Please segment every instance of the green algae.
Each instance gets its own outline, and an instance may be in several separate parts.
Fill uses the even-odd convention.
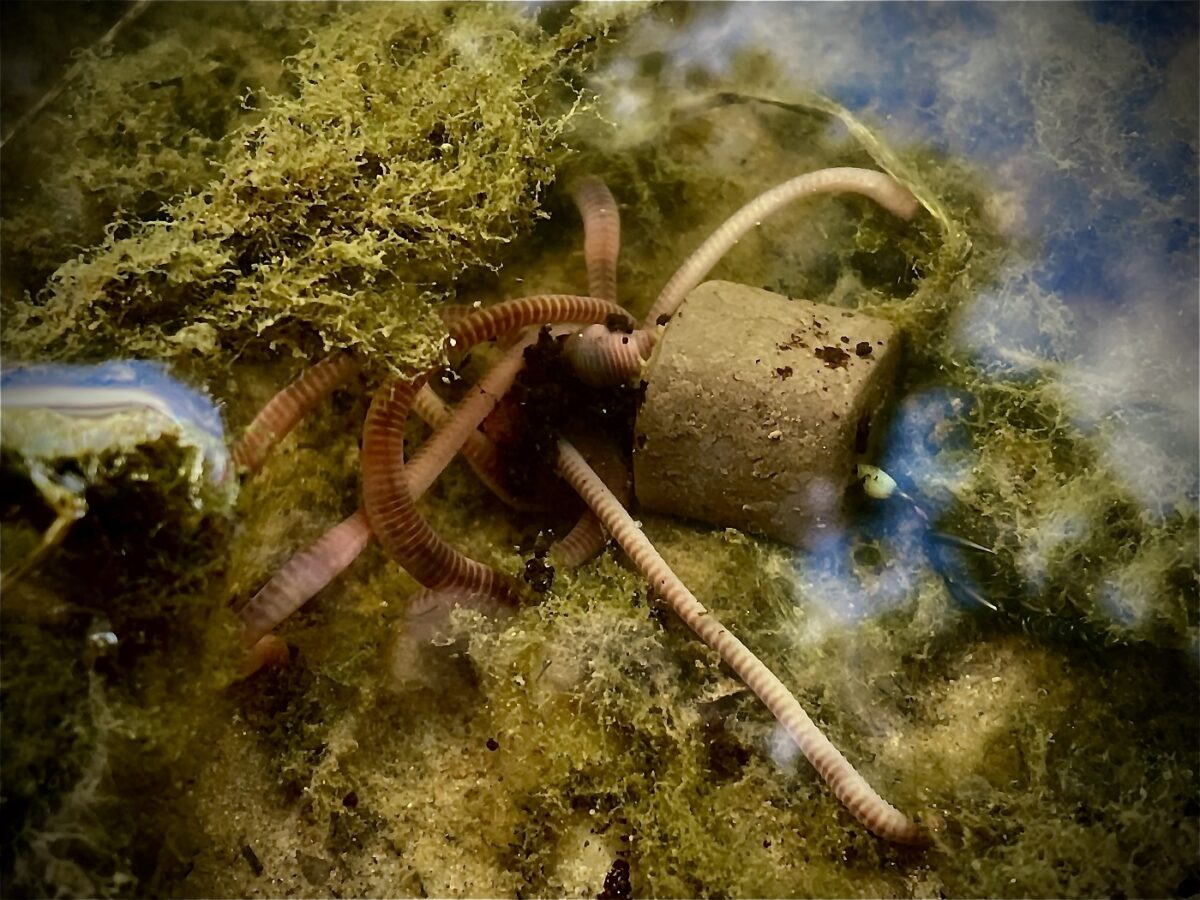
[[[152,27],[164,13],[151,7],[137,28],[128,30],[117,51],[82,50],[76,58],[77,76],[68,84],[59,102],[11,138],[3,174],[5,201],[2,222],[5,295],[38,294],[55,269],[101,239],[116,221],[132,224],[162,217],[164,205],[212,181],[239,128],[254,121],[259,113],[253,99],[263,91],[280,91],[286,82],[278,60],[298,50],[305,30],[316,21],[316,7],[276,7],[250,12],[238,5],[220,11],[198,4],[178,8],[187,34]]]
[[[851,533],[844,570],[828,571],[772,543],[647,516],[645,530],[694,592],[783,678],[840,748],[892,803],[943,826],[932,852],[889,848],[864,833],[778,737],[769,713],[658,603],[615,551],[557,580],[543,602],[499,623],[459,612],[443,646],[415,646],[403,633],[404,602],[416,585],[372,546],[347,574],[280,629],[293,651],[290,665],[235,684],[237,640],[225,601],[251,593],[290,553],[357,507],[357,440],[370,380],[335,394],[329,413],[304,423],[243,490],[232,535],[216,528],[182,574],[156,551],[106,590],[152,632],[120,667],[80,656],[92,619],[42,625],[5,617],[6,683],[39,688],[5,695],[5,801],[32,805],[14,837],[16,884],[71,894],[595,896],[615,858],[627,861],[636,895],[860,896],[1170,894],[1195,873],[1198,718],[1161,685],[1195,681],[1175,649],[1195,639],[1196,515],[1182,499],[1168,516],[1145,516],[1074,419],[1053,377],[1013,379],[962,361],[952,322],[1010,251],[988,218],[980,175],[922,148],[888,148],[882,132],[818,98],[772,94],[773,86],[743,78],[742,91],[781,103],[710,98],[699,83],[699,103],[658,96],[666,125],[640,134],[579,113],[569,93],[543,120],[549,148],[573,108],[577,153],[534,162],[490,147],[514,205],[490,207],[497,220],[458,210],[447,231],[463,238],[410,261],[427,295],[389,283],[388,301],[432,309],[435,300],[577,288],[584,282],[577,225],[565,194],[530,185],[592,171],[605,175],[624,207],[624,301],[639,312],[689,249],[756,190],[822,164],[884,164],[935,209],[907,227],[850,198],[783,213],[737,249],[715,274],[894,317],[915,337],[906,391],[949,387],[966,400],[934,414],[929,444],[959,480],[936,486],[955,497],[944,525],[998,547],[985,587],[1005,616],[961,606],[911,534]],[[231,355],[353,344],[397,366],[429,357],[437,329],[418,314],[381,334],[373,286],[355,288],[355,321],[336,322],[309,305],[260,332],[269,275],[250,275],[210,308],[187,296],[187,313],[212,324],[211,359],[195,358],[243,421],[296,364],[269,360],[234,391]],[[339,157],[315,129],[340,115],[372,118],[322,77],[260,110],[268,141],[332,172],[300,201],[308,212],[326,189],[352,201],[339,225],[352,231],[392,188],[353,184],[357,147]],[[456,463],[423,503],[433,525],[475,557],[518,573],[544,521],[512,516]],[[111,322],[86,338],[57,324],[38,351],[90,355],[118,347],[179,359],[196,330],[173,342],[137,284],[128,289],[148,327],[120,337]],[[454,27],[426,36],[441,10],[414,13],[412,76],[456,42],[494,33],[497,14],[459,12]],[[331,65],[345,83],[365,40],[340,19],[319,24],[292,73]],[[149,266],[170,253],[173,226],[149,224],[126,237],[108,236],[97,254],[137,239]],[[299,233],[293,213],[275,196],[250,203],[269,242]],[[1052,297],[1026,297],[1028,311],[1067,355],[1066,326]],[[91,560],[86,543],[34,588],[55,599],[75,596],[64,573]],[[545,52],[528,22],[497,41],[523,63]],[[434,179],[442,172],[417,127],[398,155]],[[1147,607],[1140,617],[1114,619],[1102,602],[1114,584]],[[192,283],[212,287],[209,263],[183,260]],[[229,146],[246,177],[262,158]],[[338,279],[365,262],[356,255],[331,263]],[[191,612],[161,608],[163,583]],[[563,24],[552,44],[575,47],[581,39]],[[61,278],[39,302],[67,302]],[[39,713],[52,707],[72,727],[60,730]],[[93,820],[124,822],[106,839]],[[430,107],[421,128],[447,118]],[[1054,518],[1086,527],[1047,530]],[[101,318],[123,307],[89,304]],[[68,825],[77,843],[55,840]]]
[[[265,85],[246,100],[259,110],[250,122],[234,126],[207,182],[193,169],[177,171],[154,218],[112,223],[99,246],[61,265],[33,298],[6,297],[6,353],[20,357],[74,358],[119,353],[185,360],[219,350],[237,355],[352,347],[394,371],[423,367],[439,357],[442,331],[435,304],[454,297],[454,281],[472,269],[495,265],[496,253],[534,220],[578,98],[562,81],[584,53],[572,28],[544,38],[534,23],[484,7],[424,5],[393,9],[373,5],[320,15],[298,51],[285,58],[279,91]],[[206,57],[196,56],[184,84],[213,79]],[[104,115],[103,99],[85,93],[76,101]],[[124,183],[145,172],[126,163],[114,176]],[[79,167],[87,158],[78,140],[65,146]],[[202,147],[187,157],[201,167],[209,162]],[[176,132],[188,126],[183,112],[167,123]],[[100,173],[90,172],[76,185],[83,193]],[[157,166],[153,153],[138,157],[138,166]],[[117,82],[145,74],[117,72]],[[102,132],[96,118],[81,123]],[[111,202],[129,200],[114,189]]]

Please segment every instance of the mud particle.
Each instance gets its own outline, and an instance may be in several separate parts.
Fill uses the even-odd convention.
[[[486,746],[488,750],[494,752],[498,750],[500,745],[494,738],[489,738],[486,742]]]
[[[822,360],[828,368],[834,369],[841,368],[847,368],[850,355],[840,347],[834,346],[817,347],[814,352],[814,355]]]
[[[608,316],[605,321],[606,328],[611,332],[619,332],[627,334],[632,333],[633,327],[630,320],[626,317],[615,313]]]
[[[874,351],[869,341],[861,341],[856,344],[855,351],[859,357],[867,357]]]
[[[793,375],[793,369],[789,365],[775,368],[775,373],[781,380],[785,380]]]
[[[523,575],[524,579],[536,593],[544,593],[549,590],[553,583],[555,572],[554,567],[539,555],[527,560]]]
[[[328,881],[332,870],[332,863],[321,857],[297,851],[296,858],[302,875],[309,884],[318,887],[325,885]]]
[[[241,855],[247,862],[256,877],[260,875],[264,872],[264,867],[250,845],[246,844],[241,850]]]
[[[632,890],[629,865],[625,860],[617,859],[613,863],[605,877],[602,890],[596,900],[626,900],[632,896]]]

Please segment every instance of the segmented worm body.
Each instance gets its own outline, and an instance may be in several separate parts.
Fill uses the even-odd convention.
[[[516,580],[460,553],[436,534],[417,510],[404,465],[404,426],[416,395],[428,375],[409,382],[394,380],[377,391],[367,416],[363,439],[362,458],[364,507],[373,530],[386,552],[426,588],[477,594],[509,605],[518,601],[523,592]],[[480,311],[451,324],[449,344],[457,349],[467,349],[478,343],[518,329],[547,322],[576,322],[601,321],[624,312],[612,302],[572,295],[543,295],[506,302]]]
[[[479,310],[467,317],[450,324],[450,346],[456,349],[467,348],[481,342],[532,325],[551,323],[591,323],[612,320],[636,324],[624,308],[612,302],[588,296],[559,294],[533,296],[511,300]]]
[[[643,327],[654,325],[661,316],[674,314],[683,299],[733,246],[763,220],[793,202],[816,194],[848,192],[861,194],[868,197],[900,218],[907,220],[915,216],[920,207],[915,197],[903,186],[885,173],[859,168],[841,167],[820,170],[793,178],[763,193],[746,204],[722,224],[683,264],[665,285],[643,322]]]
[[[505,486],[505,470],[495,445],[483,432],[475,430],[469,433],[460,450],[477,476],[494,495],[512,508],[522,512],[541,508],[538,503],[512,494]],[[414,401],[414,412],[435,430],[451,419],[454,411],[426,384],[419,391]]]
[[[580,380],[592,386],[599,387],[621,384],[638,377],[656,342],[657,334],[655,329],[639,329],[629,333],[609,330],[605,325],[592,325],[569,338],[564,350]]]
[[[628,506],[632,491],[632,474],[625,457],[609,438],[585,432],[570,435],[575,447],[581,448],[593,469],[623,506]],[[573,568],[586,563],[604,550],[609,535],[594,512],[589,507],[568,534],[551,546],[548,556],[555,565]]]
[[[596,177],[587,177],[578,184],[572,194],[583,220],[585,238],[584,249],[588,280],[589,295],[614,302],[617,298],[617,268],[620,245],[620,231],[619,212],[615,199],[603,181]]]
[[[292,614],[351,564],[368,544],[372,533],[365,514],[361,508],[290,558],[239,612],[243,625],[243,640],[252,645]]]
[[[387,553],[421,584],[433,590],[452,589],[494,597],[502,603],[516,604],[522,593],[515,580],[460,553],[437,534],[417,510],[404,465],[404,427],[416,393],[424,380],[423,376],[415,382],[392,381],[377,390],[367,416],[362,446],[363,506],[374,533]]]
[[[500,361],[489,369],[458,404],[453,413],[416,452],[407,467],[410,488],[416,497],[423,493],[445,468],[458,450],[474,434],[479,434],[478,427],[512,385],[524,364],[524,350],[538,339],[536,333],[524,337],[506,351]]]
[[[252,645],[303,605],[350,565],[370,541],[373,531],[363,508],[294,555],[240,610],[246,641]],[[523,363],[523,349],[535,338],[531,336],[507,352],[502,361],[490,370],[450,415],[423,382],[418,386],[435,402],[425,401],[444,421],[418,454],[419,464],[403,467],[411,500],[418,498],[448,463],[463,442],[475,437],[477,449],[482,441],[491,450],[478,454],[496,472],[495,452],[485,437],[474,430],[509,387]],[[562,295],[523,298],[456,318],[450,330],[457,346],[465,347],[560,314],[579,322],[613,315],[619,306],[592,298]],[[322,395],[312,390],[312,384],[329,384],[331,374],[341,371],[340,353],[318,363],[269,402],[290,412],[289,429],[337,385],[332,383]],[[500,573],[484,578],[474,562],[459,554],[450,556],[453,565],[448,584],[459,590],[487,592],[494,589],[501,598],[509,599],[516,581],[495,580]],[[266,446],[259,460],[259,465],[271,448]],[[426,526],[425,540],[434,532]],[[266,417],[266,408],[255,421]],[[416,552],[426,544],[419,541]],[[306,377],[315,370],[319,376]]]
[[[359,370],[358,361],[349,352],[337,352],[303,371],[300,376],[277,393],[260,411],[246,429],[233,451],[234,463],[256,473],[271,451],[295,426],[308,413]]]
[[[617,269],[620,245],[620,218],[617,204],[606,184],[598,177],[587,177],[578,185],[572,194],[584,224],[586,265],[590,293],[617,302]],[[596,323],[569,337],[564,350],[581,381],[597,386],[620,383],[623,370],[639,371],[644,361],[642,350],[648,355],[653,343],[635,344],[627,337],[609,344],[609,328]],[[550,555],[555,564],[572,568],[583,564],[604,550],[608,535],[591,510],[585,510],[569,533],[551,547]],[[602,461],[601,470],[606,482],[624,502],[628,501],[632,475],[623,457],[606,444],[585,448],[595,452],[592,458]]]
[[[373,534],[364,509],[360,507],[357,511],[290,558],[238,613],[244,624],[243,639],[252,645],[298,610],[346,569],[369,544]],[[475,415],[460,408],[453,414],[443,406],[440,418],[447,427],[437,429],[421,451],[433,444],[433,451],[416,454],[424,462],[419,466],[415,462],[406,468],[414,499],[419,498],[454,456],[460,442],[469,441],[470,434],[463,435],[467,422],[472,429],[487,411],[472,394],[464,402],[475,400]],[[478,388],[496,391],[502,387],[506,390],[516,372],[510,362],[507,370],[489,379],[497,369],[490,370]],[[418,394],[432,392],[426,384]],[[482,435],[474,432],[483,441],[488,440]]]
[[[651,584],[695,634],[718,654],[768,707],[840,801],[866,828],[883,838],[901,843],[924,844],[929,838],[924,830],[877,794],[812,721],[800,704],[770,669],[711,615],[674,573],[621,504],[570,443],[560,439],[557,470],[581,496]]]
[[[867,196],[902,219],[910,219],[920,210],[919,202],[905,187],[885,173],[859,168],[844,167],[825,169],[799,176],[770,189],[752,200],[727,219],[683,264],[665,285],[635,335],[606,334],[591,328],[587,341],[581,338],[567,347],[569,358],[584,380],[594,385],[617,384],[637,377],[657,340],[656,326],[662,318],[673,315],[684,298],[734,245],[765,218],[797,200],[821,193],[850,192]]]

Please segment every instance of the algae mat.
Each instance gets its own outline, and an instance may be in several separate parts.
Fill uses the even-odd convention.
[[[61,895],[791,896],[1191,895],[1200,889],[1197,684],[1196,15],[1194,7],[644,6],[230,6],[152,5],[105,51],[86,56],[59,99],[3,148],[3,361],[158,360],[217,400],[234,435],[277,386],[332,347],[356,348],[368,371],[287,441],[233,502],[198,510],[176,483],[173,448],[85,448],[54,470],[93,473],[88,515],[38,571],[4,592],[1,621],[4,891]],[[638,314],[688,252],[746,199],[789,176],[830,164],[884,168],[918,194],[926,214],[907,227],[855,200],[822,200],[778,214],[737,246],[713,276],[891,318],[907,335],[900,396],[879,464],[919,496],[939,526],[997,550],[987,561],[938,551],[899,506],[866,507],[831,548],[807,554],[730,532],[644,515],[643,528],[693,591],[782,677],[836,743],[894,804],[942,825],[930,850],[887,847],[857,826],[776,730],[769,714],[646,591],[643,581],[614,552],[556,580],[542,602],[501,623],[461,614],[440,646],[413,646],[400,627],[414,582],[373,551],[282,628],[291,663],[239,682],[236,621],[226,606],[358,504],[358,435],[372,383],[437,359],[442,305],[584,286],[580,229],[565,186],[582,173],[605,177],[622,207],[622,299]],[[475,556],[517,575],[553,521],[508,512],[456,464],[422,507],[441,532]],[[48,513],[27,482],[28,461],[5,447],[4,568],[34,545]]]

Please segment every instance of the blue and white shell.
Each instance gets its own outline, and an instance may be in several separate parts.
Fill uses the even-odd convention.
[[[199,448],[207,476],[214,485],[224,483],[231,471],[223,424],[218,408],[208,396],[176,380],[161,363],[139,360],[115,360],[93,365],[51,363],[24,365],[0,373],[0,409],[7,413],[18,410],[46,410],[70,420],[98,420],[120,415],[142,417],[148,434],[161,434],[165,429],[173,431],[181,441]],[[72,457],[88,449],[96,449],[97,428],[55,428],[38,437],[37,446],[32,452],[45,457]],[[79,446],[85,432],[92,447]]]

